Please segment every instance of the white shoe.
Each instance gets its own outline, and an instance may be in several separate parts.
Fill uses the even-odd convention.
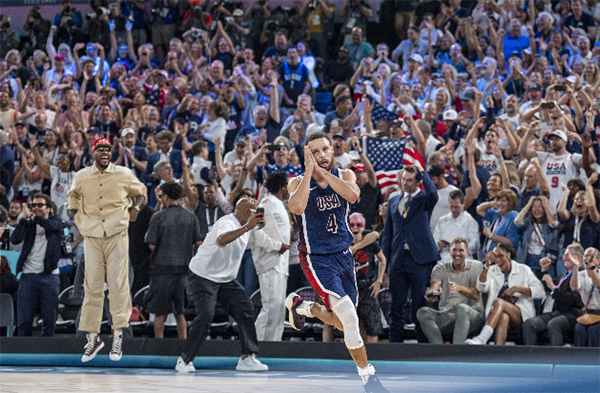
[[[109,353],[109,358],[113,361],[117,361],[121,360],[122,354],[122,349],[123,335],[121,334],[122,335],[117,335],[113,336],[113,340],[111,350]]]
[[[472,345],[484,345],[486,344],[479,336],[475,336],[475,337],[471,339],[467,339],[465,342],[465,344]]]
[[[186,364],[183,360],[182,357],[179,357],[177,363],[176,368],[175,366],[176,371],[183,373],[193,373],[196,371],[192,361]]]
[[[257,372],[264,371],[268,371],[268,366],[264,365],[257,359],[255,354],[251,354],[244,359],[240,358],[237,365],[236,370],[238,371]]]

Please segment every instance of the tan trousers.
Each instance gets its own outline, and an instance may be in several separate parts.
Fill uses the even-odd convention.
[[[103,312],[104,294],[104,282],[108,284],[108,291],[109,307],[113,323],[112,329],[128,328],[132,306],[128,276],[129,270],[128,260],[129,244],[127,230],[110,237],[99,238],[85,237],[85,274],[84,287],[85,295],[82,307],[79,330],[95,333],[100,333]]]
[[[410,25],[410,21],[415,12],[397,12],[395,15],[395,26],[396,34],[400,40],[400,41],[404,40],[408,38],[407,31]]]

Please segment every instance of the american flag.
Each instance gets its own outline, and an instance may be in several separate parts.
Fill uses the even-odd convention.
[[[369,137],[363,137],[363,147],[365,154],[372,164],[374,169],[383,195],[387,194],[388,191],[397,184],[397,172],[405,165],[415,165],[418,161],[424,169],[425,166],[423,159],[416,149],[409,144],[406,144],[406,139],[402,140],[396,139],[381,139]]]
[[[367,95],[368,100],[373,107],[371,115],[374,127],[381,118],[391,121],[398,120],[399,116],[392,112],[388,110],[377,102],[373,97]]]

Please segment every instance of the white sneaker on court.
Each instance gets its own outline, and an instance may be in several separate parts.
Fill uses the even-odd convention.
[[[256,354],[251,354],[244,359],[240,358],[237,365],[236,370],[238,371],[257,372],[264,371],[268,371],[268,366],[263,364],[256,358]]]
[[[179,372],[184,373],[193,373],[196,371],[193,362],[185,363],[181,356],[180,358],[179,356],[175,369]]]

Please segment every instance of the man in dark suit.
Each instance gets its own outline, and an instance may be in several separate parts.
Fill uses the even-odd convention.
[[[167,160],[170,162],[173,172],[173,177],[177,179],[181,177],[183,169],[182,168],[182,161],[181,150],[173,148],[174,139],[173,132],[166,130],[159,132],[156,136],[156,141],[158,146],[158,150],[148,156],[148,162],[144,176],[144,180],[147,186],[151,185],[157,180],[155,175],[153,177],[153,169],[155,164],[161,160]]]
[[[390,317],[390,342],[404,342],[404,307],[410,287],[412,296],[412,318],[416,325],[417,338],[422,342],[426,342],[425,338],[420,329],[416,315],[417,310],[425,304],[424,294],[428,286],[429,276],[434,263],[440,259],[437,247],[429,226],[429,218],[438,200],[436,188],[426,172],[419,166],[406,166],[401,173],[401,183],[402,193],[390,199],[382,239],[382,249],[386,258],[390,261],[389,276],[391,298]],[[425,191],[419,188],[422,181]]]

